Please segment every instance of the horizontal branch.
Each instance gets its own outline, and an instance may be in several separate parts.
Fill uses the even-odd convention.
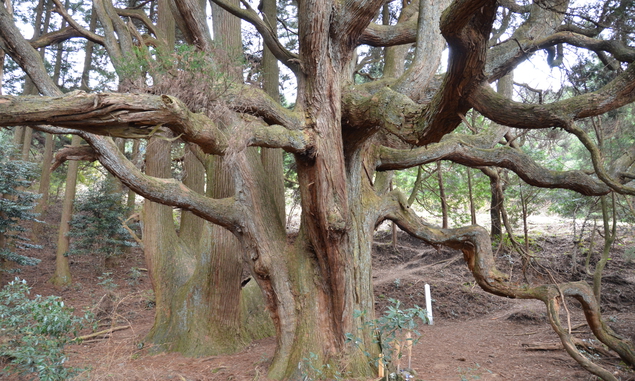
[[[542,39],[534,41],[534,46],[527,46],[528,52],[539,49],[543,49],[557,44],[564,43],[581,48],[583,48],[597,52],[603,51],[611,54],[618,61],[630,63],[635,61],[635,50],[622,42],[615,40],[602,40],[593,38],[567,31],[563,31],[551,35]]]
[[[630,64],[627,69],[612,81],[597,91],[577,96],[564,100],[547,104],[526,104],[512,101],[496,93],[487,85],[482,86],[471,94],[469,100],[472,106],[483,115],[497,123],[513,127],[535,129],[555,127],[565,127],[575,120],[600,115],[635,101],[635,64]]]
[[[31,46],[36,49],[53,45],[58,44],[73,38],[85,37],[85,35],[79,32],[73,27],[67,27],[56,31],[47,33],[40,36],[34,39],[28,40]]]
[[[167,128],[185,141],[198,145],[205,153],[223,155],[231,142],[240,146],[260,146],[272,148],[283,148],[290,152],[299,153],[310,147],[310,136],[302,130],[290,130],[279,125],[265,126],[257,120],[246,116],[241,116],[226,109],[222,118],[231,118],[231,125],[239,132],[228,137],[228,132],[222,131],[214,121],[202,114],[189,111],[185,105],[176,98],[164,95],[117,93],[106,93],[90,94],[80,91],[76,91],[57,97],[26,97],[0,96],[0,126],[30,125],[34,126],[44,124],[75,129],[101,135],[128,138],[146,138]]]
[[[53,162],[49,171],[53,172],[66,161],[88,161],[92,162],[98,159],[95,151],[89,146],[84,145],[84,146],[75,147],[73,146],[67,146],[60,150],[56,152]]]
[[[488,147],[499,141],[500,134],[493,133],[488,136],[473,135],[469,136],[455,134],[447,137],[439,143],[411,150],[401,150],[384,147],[380,150],[380,162],[377,166],[377,170],[388,170],[403,169],[442,160],[447,160],[471,167],[495,166],[508,169],[514,172],[528,184],[539,187],[569,189],[588,196],[595,195],[603,195],[610,192],[610,188],[600,180],[581,171],[554,171],[540,165],[528,155],[517,149],[507,146],[492,148]],[[505,129],[498,131],[504,133]]]
[[[360,36],[358,43],[378,47],[382,47],[409,44],[416,42],[417,24],[417,18],[413,18],[408,21],[403,23],[399,23],[395,25],[381,25],[373,23],[368,26]]]

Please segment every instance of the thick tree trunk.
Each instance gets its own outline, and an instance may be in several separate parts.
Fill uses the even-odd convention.
[[[490,182],[491,197],[490,204],[491,230],[492,238],[501,237],[502,229],[501,207],[504,200],[504,194],[502,190],[502,185],[498,174],[494,168],[494,170],[490,169],[488,172],[484,172],[489,176]]]
[[[366,215],[367,210],[363,200],[361,176],[362,171],[361,146],[364,136],[345,148],[342,143],[341,110],[341,93],[342,81],[351,52],[327,50],[330,7],[315,13],[303,8],[309,3],[301,2],[299,10],[301,28],[300,53],[304,58],[305,75],[300,77],[298,107],[303,108],[308,128],[315,131],[315,154],[311,156],[296,155],[297,169],[301,192],[302,208],[301,228],[293,246],[288,246],[283,259],[271,258],[281,266],[271,266],[277,271],[271,275],[274,298],[268,298],[278,331],[278,347],[270,369],[269,377],[277,379],[301,379],[302,373],[298,366],[310,353],[317,355],[317,366],[331,362],[344,364],[353,377],[370,377],[373,373],[372,367],[359,348],[345,343],[345,334],[350,333],[362,338],[361,348],[376,354],[370,333],[364,331],[364,322],[374,318],[370,260],[370,245],[376,221]],[[366,311],[362,317],[354,317],[354,310]]]
[[[136,193],[130,188],[127,193],[127,209],[128,213],[133,213],[135,210],[135,199]],[[133,141],[132,151],[131,155],[133,163],[138,163],[140,154],[140,140],[137,139]]]
[[[217,242],[212,240],[214,226],[187,212],[182,213],[180,231],[176,234],[172,214],[172,208],[157,204],[146,200],[144,204],[144,248],[156,296],[156,308],[155,323],[146,340],[157,345],[159,350],[174,351],[190,356],[216,355],[237,352],[253,339],[271,336],[273,329],[262,309],[264,303],[259,292],[252,290],[255,283],[246,288],[247,292],[241,294],[242,259],[239,251],[214,251]],[[170,177],[170,143],[156,139],[151,141],[147,149],[146,172],[157,177]],[[186,174],[184,184],[201,194],[204,190],[204,173],[202,165],[189,151],[185,157],[184,169]]]
[[[277,149],[261,148],[261,158],[266,171],[270,174],[270,185],[275,195],[275,201],[277,205],[279,213],[284,221],[286,214],[283,159],[283,150]],[[279,88],[279,74],[278,61],[270,50],[265,46],[263,53],[262,65],[263,81],[263,88],[268,95],[275,100],[280,99]],[[276,30],[277,21],[277,7],[276,0],[262,0],[262,9],[264,16]]]

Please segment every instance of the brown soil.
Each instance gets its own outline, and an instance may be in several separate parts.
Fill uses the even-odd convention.
[[[485,293],[475,284],[463,261],[461,253],[443,248],[436,249],[400,233],[396,250],[390,243],[390,235],[384,233],[377,236],[373,262],[377,314],[382,313],[391,298],[399,299],[405,309],[414,305],[425,306],[424,283],[430,284],[432,289],[434,324],[420,327],[422,338],[413,349],[412,366],[419,380],[595,380],[558,346],[559,340],[546,321],[544,305],[537,301],[505,299]],[[42,235],[44,249],[30,253],[42,259],[41,264],[34,268],[25,267],[19,275],[33,287],[33,292],[42,295],[58,295],[78,310],[88,306],[104,317],[114,318],[105,328],[112,326],[131,326],[107,337],[69,346],[70,365],[88,369],[76,379],[83,380],[230,380],[242,381],[266,380],[266,370],[275,348],[275,338],[255,342],[236,355],[199,358],[186,358],[177,354],[155,354],[141,341],[153,323],[154,305],[147,273],[133,270],[145,267],[142,252],[136,248],[107,270],[102,259],[91,256],[72,257],[73,286],[57,289],[47,283],[54,270],[55,225],[50,224]],[[620,241],[616,246],[606,271],[603,293],[604,318],[621,335],[635,339],[635,261],[633,242]],[[538,237],[532,249],[560,281],[570,276],[572,245],[570,237]],[[622,366],[618,358],[589,353],[623,380],[635,380],[635,374]],[[570,301],[571,323],[580,339],[592,339],[578,308]],[[500,266],[519,277],[520,271],[512,253],[502,250],[498,255]],[[540,275],[530,275],[530,279],[538,282]],[[17,379],[0,374],[1,379]]]

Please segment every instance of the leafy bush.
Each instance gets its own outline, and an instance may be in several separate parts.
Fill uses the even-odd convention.
[[[420,320],[424,324],[428,323],[427,313],[426,310],[416,305],[412,308],[402,309],[400,301],[392,298],[388,300],[393,304],[384,311],[384,315],[377,319],[366,323],[365,326],[370,328],[376,332],[375,343],[379,344],[381,351],[381,357],[372,357],[368,351],[364,351],[365,354],[377,367],[381,361],[386,369],[396,371],[395,364],[404,354],[402,349],[414,345],[419,341],[421,334],[417,329]],[[361,348],[361,339],[350,333],[346,334],[347,341],[352,343]],[[359,311],[355,311],[355,318],[362,316],[365,312]]]
[[[325,380],[327,379],[337,381],[343,380],[343,374],[339,371],[333,368],[330,363],[319,365],[320,361],[318,355],[310,351],[309,357],[303,358],[299,366],[303,376],[304,376],[303,381]]]
[[[24,221],[37,221],[37,215],[33,211],[39,196],[26,190],[31,184],[36,175],[36,169],[33,163],[17,160],[10,160],[9,155],[10,149],[0,150],[0,259],[11,261],[21,265],[36,265],[40,260],[19,254],[15,251],[33,248],[41,248],[41,246],[32,244],[28,238],[23,234],[29,231],[24,225]]]
[[[91,316],[87,313],[82,317],[73,316],[73,309],[66,306],[60,298],[55,296],[44,297],[37,295],[34,299],[29,299],[30,290],[25,281],[17,278],[0,290],[0,330],[2,334],[0,342],[0,355],[10,364],[1,371],[0,375],[8,373],[36,374],[41,381],[54,380],[65,380],[71,377],[76,373],[78,369],[63,366],[67,359],[64,353],[64,346],[72,341],[77,335],[78,331],[92,320]]]
[[[72,238],[69,254],[85,254],[94,253],[104,255],[106,258],[122,254],[125,249],[137,245],[127,230],[123,227],[122,223],[127,213],[127,208],[121,201],[123,195],[114,191],[114,184],[106,179],[79,197],[75,204],[75,213],[70,223],[70,231],[68,235]]]

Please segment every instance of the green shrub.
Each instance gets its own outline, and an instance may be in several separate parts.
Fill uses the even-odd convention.
[[[26,190],[31,184],[36,175],[36,169],[33,163],[17,160],[10,160],[9,155],[11,147],[0,152],[0,258],[21,265],[37,265],[41,260],[18,254],[17,251],[21,250],[42,247],[30,243],[29,239],[23,234],[29,231],[24,225],[24,221],[37,221],[37,215],[33,211],[39,196]]]
[[[372,357],[368,351],[363,352],[376,367],[381,361],[387,369],[394,372],[396,360],[401,359],[404,354],[402,350],[397,350],[397,346],[402,349],[415,345],[419,340],[421,334],[417,329],[419,322],[426,324],[428,321],[426,310],[416,305],[412,308],[402,309],[400,300],[389,299],[392,305],[388,306],[382,317],[366,323],[365,326],[370,328],[376,332],[375,343],[379,344],[381,351],[382,357]],[[361,348],[362,340],[353,334],[347,333],[346,336],[347,342],[352,343]],[[361,311],[355,311],[355,318],[358,318],[365,313]],[[407,336],[408,332],[410,335],[409,339]]]
[[[65,345],[73,341],[80,329],[93,320],[88,312],[83,317],[73,316],[73,309],[66,306],[62,300],[56,296],[43,297],[37,294],[34,299],[29,299],[30,289],[24,280],[16,279],[0,290],[0,354],[8,364],[0,374],[17,373],[24,375],[37,376],[42,381],[66,380],[74,375],[78,370],[64,365],[67,359],[64,350]]]
[[[79,197],[75,204],[75,213],[70,223],[70,231],[68,235],[72,238],[69,254],[100,254],[107,258],[122,254],[126,248],[137,246],[127,230],[123,227],[122,223],[128,212],[126,206],[121,201],[123,195],[114,191],[114,185],[107,179],[102,181],[95,187]]]

